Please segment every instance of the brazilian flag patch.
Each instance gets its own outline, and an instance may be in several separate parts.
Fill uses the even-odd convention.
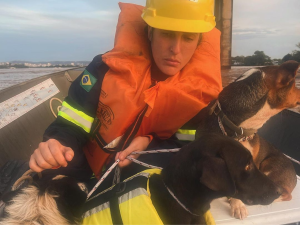
[[[80,84],[88,93],[92,88],[96,82],[98,80],[95,77],[86,70],[84,70]]]

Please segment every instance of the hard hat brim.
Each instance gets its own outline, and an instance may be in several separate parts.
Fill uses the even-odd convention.
[[[150,27],[166,30],[183,32],[198,33],[202,33],[211,31],[216,25],[215,21],[209,22],[201,20],[183,20],[179,19],[162,17],[158,16],[153,17],[142,14],[142,18]]]

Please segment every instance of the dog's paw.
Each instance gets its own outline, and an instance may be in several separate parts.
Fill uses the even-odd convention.
[[[230,199],[231,213],[232,217],[234,217],[238,219],[245,219],[248,215],[248,211],[245,205],[241,200],[232,198]]]

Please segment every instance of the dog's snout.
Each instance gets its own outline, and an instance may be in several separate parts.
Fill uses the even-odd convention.
[[[283,191],[284,190],[280,187],[277,187],[276,190],[276,194],[277,192],[278,196],[282,195]]]

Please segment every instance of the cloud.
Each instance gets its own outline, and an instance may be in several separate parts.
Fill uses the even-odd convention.
[[[16,59],[27,60],[27,59],[40,61],[39,58],[46,60],[56,60],[56,58],[63,60],[90,60],[95,54],[107,51],[113,47],[113,42],[119,11],[118,0],[75,0],[69,1],[53,0],[49,1],[23,0],[10,0],[1,3],[0,12],[0,61],[14,60]],[[234,0],[233,5],[234,9],[233,14],[233,30],[232,45],[233,43],[232,55],[252,55],[255,50],[261,50],[272,57],[282,57],[286,54],[296,49],[295,45],[300,41],[300,0],[252,0],[248,1],[242,0]],[[140,5],[145,5],[146,0],[122,0],[122,2],[131,2]]]
[[[113,32],[115,28],[111,28],[116,24],[116,18],[119,12],[113,11],[107,11],[101,10],[87,11],[80,14],[75,14],[72,12],[42,12],[31,10],[9,5],[5,5],[0,8],[0,33],[15,32],[19,34],[21,33],[29,35],[36,30],[41,34],[52,34],[76,32],[89,36],[96,36],[94,35],[106,36],[106,33],[110,31]]]
[[[282,30],[283,29],[275,28],[256,28],[252,27],[254,28],[237,28],[233,29],[233,33],[232,33],[234,41],[235,40],[245,39],[262,38],[267,38],[281,34]]]
[[[30,4],[23,7],[21,1],[18,5],[12,4],[1,4],[0,11],[0,44],[0,53],[0,61],[23,60],[41,61],[42,60],[90,60],[96,55],[110,50],[113,46],[114,36],[119,10],[107,10],[95,9],[87,4],[77,0],[81,5],[79,6],[70,5],[68,9],[61,10],[66,7],[62,3],[51,5],[42,5],[29,8]],[[75,4],[76,0],[71,3]],[[55,9],[59,5],[59,9]]]
[[[285,1],[279,0],[253,0],[249,1],[241,0],[233,0],[233,20],[232,47],[233,45],[232,54],[233,56],[240,55],[252,55],[256,49],[263,51],[272,58],[281,58],[288,53],[296,49],[295,45],[300,41],[300,0],[294,0]]]

